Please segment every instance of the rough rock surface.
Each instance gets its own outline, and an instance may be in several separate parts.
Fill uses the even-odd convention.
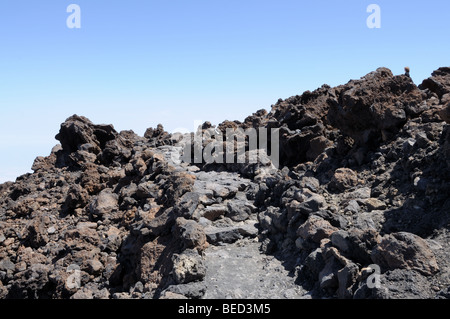
[[[450,298],[449,240],[450,210],[450,68],[437,69],[417,87],[409,77],[380,68],[359,79],[334,88],[327,86],[276,102],[270,112],[259,110],[242,121],[225,121],[215,126],[206,121],[199,129],[201,133],[200,150],[208,151],[224,143],[219,134],[229,129],[274,129],[279,135],[279,163],[271,162],[268,150],[254,161],[250,161],[258,152],[246,149],[244,162],[225,162],[219,153],[213,153],[215,161],[180,161],[193,134],[168,134],[161,125],[148,129],[142,138],[132,131],[117,132],[112,125],[98,125],[76,114],[65,121],[56,137],[60,141],[46,157],[37,157],[32,167],[34,173],[21,176],[15,181],[0,185],[0,298],[71,298],[75,299],[172,298]],[[235,160],[239,156],[237,147],[229,150]],[[243,139],[238,145],[249,147],[250,139]]]

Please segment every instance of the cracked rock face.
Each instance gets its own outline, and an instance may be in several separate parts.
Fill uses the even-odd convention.
[[[445,67],[437,70],[417,87],[409,77],[380,68],[359,79],[337,87],[324,86],[277,102],[269,111],[259,110],[242,121],[225,121],[215,126],[207,122],[200,127],[202,148],[224,143],[215,132],[233,128],[275,129],[279,134],[279,166],[274,165],[264,148],[253,163],[191,162],[179,161],[192,134],[168,134],[162,125],[148,129],[142,138],[131,131],[117,132],[112,125],[95,124],[85,117],[73,115],[63,123],[56,137],[60,143],[45,157],[37,157],[33,164],[34,173],[21,176],[15,181],[0,185],[0,298],[71,298],[75,299],[168,298],[449,298],[450,222],[450,133],[448,112],[450,103],[450,71]],[[254,158],[258,151],[246,149],[246,158]],[[375,277],[380,285],[370,285]],[[236,156],[236,148],[229,151]]]

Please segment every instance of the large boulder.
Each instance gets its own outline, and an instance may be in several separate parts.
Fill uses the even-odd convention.
[[[173,273],[175,281],[179,284],[184,284],[192,282],[201,280],[205,277],[206,273],[206,268],[204,262],[202,258],[196,251],[187,249],[183,254],[175,254],[173,259]]]
[[[111,189],[105,189],[99,193],[99,194],[91,204],[89,208],[90,212],[94,218],[110,219],[116,213],[117,213],[119,208],[118,203],[118,195],[114,193]]]
[[[439,271],[435,256],[424,239],[414,234],[406,232],[400,232],[387,235],[382,238],[380,243],[375,248],[372,252],[371,257],[373,262],[387,269],[395,269],[399,268],[416,270],[424,275],[433,275]]]
[[[310,240],[316,243],[320,243],[321,239],[328,238],[335,232],[339,230],[330,224],[329,222],[320,217],[313,215],[311,215],[306,222],[299,227],[297,231],[297,235],[304,240]]]
[[[351,169],[347,168],[340,168],[336,169],[333,175],[329,186],[330,186],[331,189],[340,191],[344,191],[348,189],[352,188],[358,185],[358,181],[359,182],[357,173]]]
[[[441,98],[445,94],[450,93],[450,67],[441,67],[433,72],[431,77],[425,79],[419,87],[419,88],[423,90],[428,89],[433,92],[437,94]]]
[[[178,217],[176,221],[175,228],[175,232],[182,242],[185,248],[196,249],[200,251],[204,250],[207,246],[207,241],[205,233],[203,227],[194,220],[188,220],[182,217]]]
[[[108,141],[115,139],[118,135],[113,126],[114,125],[95,125],[90,120],[82,116],[74,115],[70,117],[63,123],[61,125],[59,133],[54,137],[61,142],[63,150],[69,153],[75,152],[79,150],[84,150],[98,154],[105,146]]]

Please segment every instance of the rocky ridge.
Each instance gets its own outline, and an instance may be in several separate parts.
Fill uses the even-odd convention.
[[[142,138],[132,131],[117,132],[112,125],[98,125],[77,114],[65,120],[55,138],[60,142],[47,157],[37,157],[32,168],[35,173],[22,175],[14,183],[0,184],[0,298],[341,298],[448,298],[450,285],[449,213],[450,209],[450,67],[437,70],[417,87],[407,75],[393,75],[389,69],[380,68],[359,79],[337,87],[324,86],[277,102],[270,111],[260,110],[242,121],[225,121],[214,127],[208,121],[201,126],[203,148],[213,141],[222,143],[213,132],[225,132],[226,128],[258,128],[277,129],[280,141],[280,167],[276,167],[266,157],[254,163],[191,163],[179,161],[190,135],[168,134],[161,125],[148,129]]]

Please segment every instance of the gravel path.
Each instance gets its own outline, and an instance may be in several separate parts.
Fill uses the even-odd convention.
[[[289,299],[310,298],[306,291],[295,283],[296,276],[287,269],[282,262],[274,257],[262,253],[256,236],[258,232],[255,226],[256,216],[250,214],[244,222],[233,221],[228,218],[215,220],[214,222],[208,221],[203,218],[201,222],[204,226],[209,240],[213,242],[205,252],[204,258],[206,269],[206,275],[204,279],[205,293],[202,299]],[[196,177],[194,191],[204,198],[215,198],[219,196],[226,198],[229,206],[236,207],[239,211],[246,206],[251,207],[253,203],[247,199],[244,193],[240,191],[242,185],[251,185],[253,181],[228,172],[212,172],[192,171]],[[164,157],[174,165],[179,166],[172,160],[179,157],[179,149],[165,147]],[[226,203],[216,205],[216,210],[222,204],[226,208]],[[214,241],[210,238],[213,234]]]
[[[205,279],[206,287],[206,292],[203,299],[226,299],[230,298],[241,299],[293,299],[308,298],[307,292],[294,283],[295,277],[283,266],[281,261],[272,256],[262,254],[259,249],[259,243],[252,239],[243,239],[232,244],[228,244],[223,246],[212,246],[206,250],[206,262],[207,270]]]

